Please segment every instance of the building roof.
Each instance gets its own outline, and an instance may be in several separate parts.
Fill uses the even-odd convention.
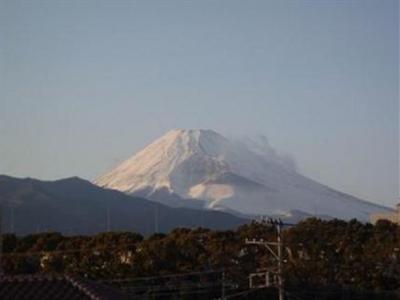
[[[20,300],[24,299],[35,300],[110,300],[127,300],[129,298],[114,288],[101,284],[84,280],[80,280],[67,276],[40,276],[24,275],[22,276],[4,276],[0,277],[0,299],[5,300]]]

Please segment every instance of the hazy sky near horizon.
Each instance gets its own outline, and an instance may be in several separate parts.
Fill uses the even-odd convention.
[[[385,205],[394,205],[398,200],[399,170],[398,40],[399,10],[398,1],[350,1],[237,1],[233,0],[171,1],[40,1],[0,0],[0,174],[45,179],[53,179],[76,175],[91,180],[172,128],[209,128],[228,135],[265,135],[274,147],[294,157],[302,173],[339,190]]]

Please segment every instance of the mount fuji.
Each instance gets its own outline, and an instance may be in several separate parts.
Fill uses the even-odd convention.
[[[176,129],[167,133],[109,172],[95,180],[95,184],[101,187],[118,190],[130,195],[142,196],[172,206],[195,207],[226,211],[244,215],[261,215],[290,217],[311,215],[332,218],[350,219],[355,218],[366,221],[371,213],[389,210],[386,208],[335,190],[306,177],[298,172],[293,160],[276,152],[269,144],[266,138],[242,141],[230,140],[212,130],[188,130]]]

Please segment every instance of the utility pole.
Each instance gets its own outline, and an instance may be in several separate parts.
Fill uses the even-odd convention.
[[[282,221],[279,219],[275,224],[275,226],[277,230],[277,242],[278,262],[278,282],[279,296],[279,300],[284,300],[284,284],[283,271],[282,264],[283,260],[282,255]]]
[[[249,278],[250,280],[250,288],[254,287],[252,279],[257,276],[265,276],[265,284],[256,286],[257,287],[267,287],[271,285],[269,278],[269,272],[274,273],[277,277],[277,283],[274,284],[278,289],[279,300],[284,300],[284,290],[283,267],[283,255],[282,251],[283,247],[282,234],[282,226],[284,225],[281,219],[272,219],[268,219],[268,223],[272,225],[276,228],[277,233],[277,237],[276,242],[265,241],[262,239],[259,240],[253,239],[252,240],[246,239],[246,244],[255,245],[261,245],[266,247],[267,249],[277,261],[277,268],[274,270],[266,270],[265,272],[250,274]]]
[[[222,276],[221,291],[221,299],[224,300],[226,299],[225,283],[225,269],[223,268],[222,272]]]

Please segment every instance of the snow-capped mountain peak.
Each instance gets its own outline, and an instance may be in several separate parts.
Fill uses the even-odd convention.
[[[196,159],[198,164],[204,164],[205,171],[212,175],[217,171],[227,167],[223,162],[222,158],[225,145],[228,141],[223,137],[217,133],[211,130],[190,130],[176,129],[168,132],[163,136],[152,143],[144,149],[118,166],[109,173],[97,179],[96,184],[132,193],[139,190],[150,188],[153,190],[163,187],[168,189],[172,192],[176,192],[181,189],[174,178],[179,167],[185,162],[192,162]],[[192,177],[194,172],[190,172]],[[174,185],[170,182],[174,181]]]
[[[168,203],[170,197],[180,198],[179,205],[192,206],[194,202],[211,209],[233,210],[243,214],[257,215],[262,214],[272,215],[289,213],[293,211],[301,211],[308,214],[328,215],[334,217],[367,219],[371,212],[382,210],[382,207],[333,190],[299,174],[292,159],[280,154],[272,148],[265,136],[254,140],[237,141],[228,139],[213,130],[192,130],[176,129],[170,131],[95,181],[97,185],[122,191],[129,194],[136,194],[169,204],[177,204],[174,202]]]

